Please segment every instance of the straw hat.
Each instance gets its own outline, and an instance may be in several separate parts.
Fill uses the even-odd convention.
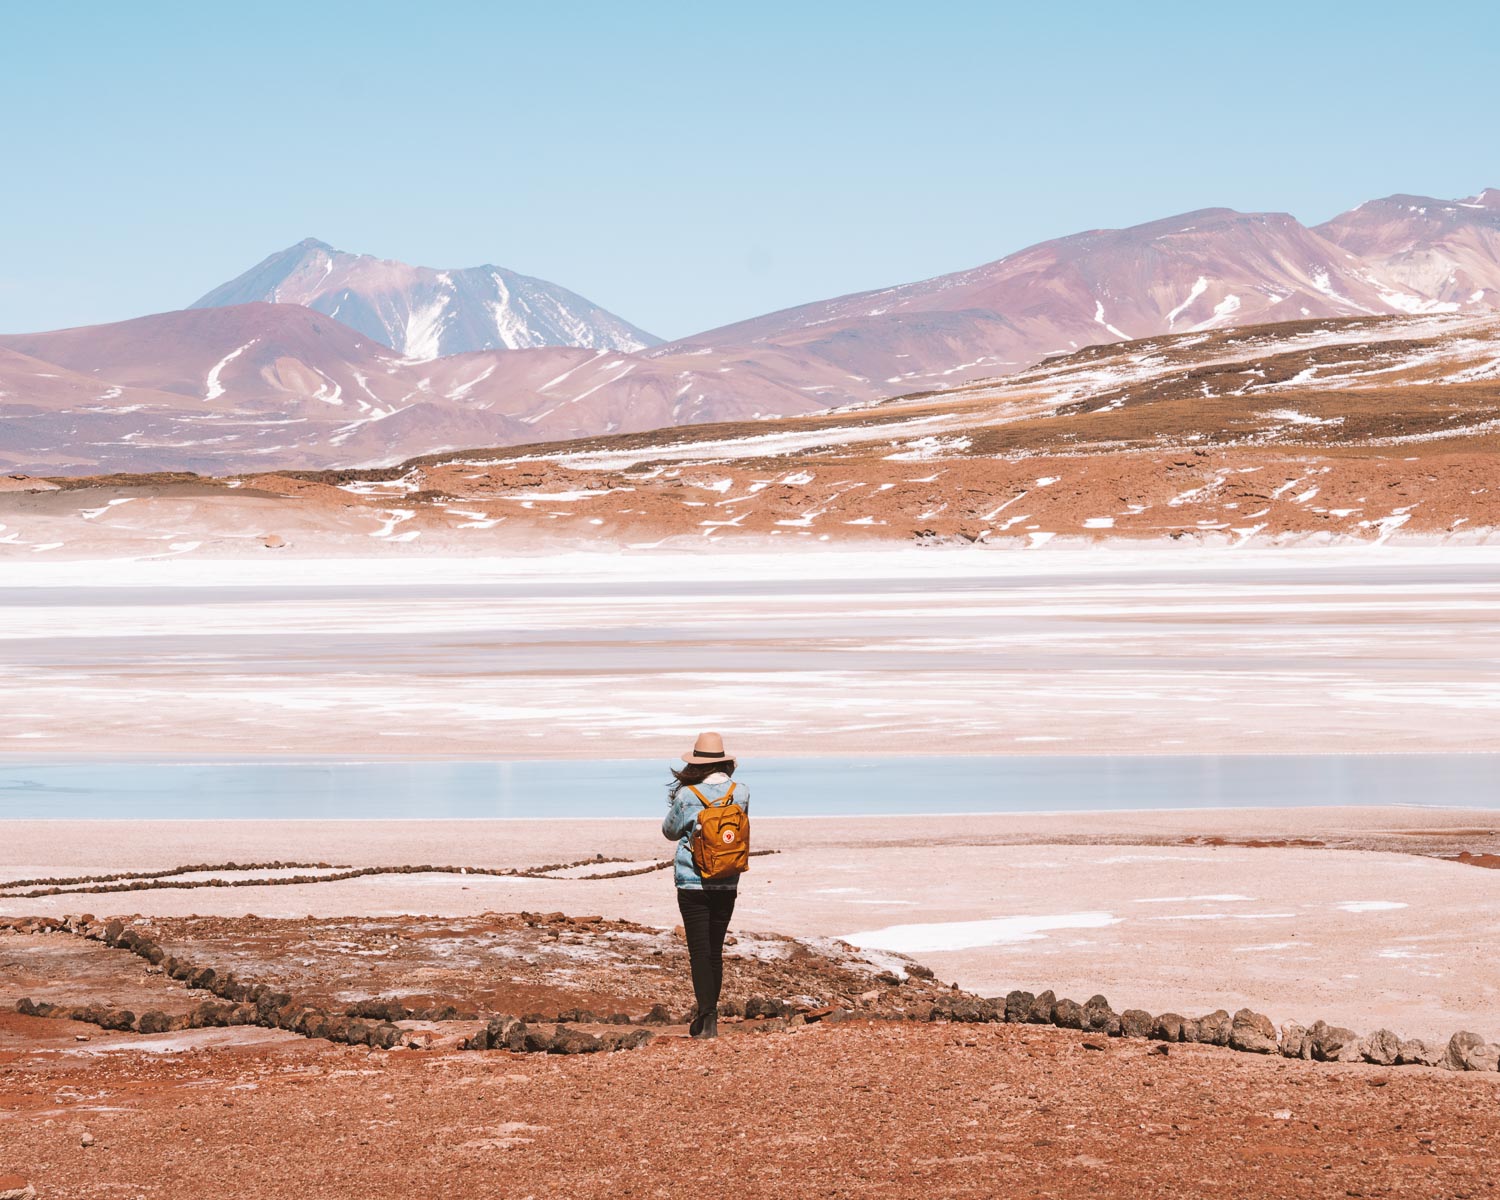
[[[691,764],[708,764],[732,760],[730,756],[726,754],[722,737],[718,732],[702,732],[698,736],[691,753],[682,755],[682,761]]]

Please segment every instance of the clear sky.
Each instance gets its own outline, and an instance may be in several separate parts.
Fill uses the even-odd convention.
[[[668,338],[792,304],[974,266],[1049,237],[1215,205],[1287,211],[1312,224],[1369,198],[1401,191],[1457,198],[1500,183],[1500,3],[1469,0],[1430,5],[1267,0],[1251,5],[1164,2],[1012,4],[942,2],[546,3],[19,3],[4,5],[1,41],[0,332],[92,323],[180,307],[274,251],[310,235],[345,249],[444,268],[493,262],[565,285]]]

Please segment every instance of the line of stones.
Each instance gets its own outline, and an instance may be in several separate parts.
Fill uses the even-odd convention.
[[[1138,1008],[1115,1013],[1106,998],[1098,994],[1081,1004],[1048,990],[1038,994],[1016,989],[1003,997],[983,998],[959,992],[936,999],[926,1015],[930,1021],[1028,1023],[1169,1043],[1197,1043],[1303,1060],[1440,1067],[1456,1071],[1500,1071],[1500,1047],[1469,1031],[1456,1032],[1445,1044],[1402,1038],[1385,1028],[1363,1038],[1352,1030],[1318,1021],[1310,1028],[1286,1022],[1279,1034],[1268,1016],[1244,1008],[1231,1015],[1222,1009],[1195,1019],[1170,1012],[1157,1016]],[[99,1005],[73,1007],[21,999],[16,1009],[24,1015],[67,1017],[114,1030],[156,1033],[182,1028],[254,1024],[335,1042],[389,1049],[399,1043],[403,1032],[396,1020],[452,1021],[479,1018],[450,1006],[415,1011],[394,1000],[365,1000],[335,1015],[260,984],[252,985],[166,954],[157,943],[117,919],[104,922],[85,916],[0,918],[0,926],[22,933],[67,932],[133,952],[191,988],[210,991],[224,1003],[206,1002],[178,1018],[153,1009],[140,1015]],[[650,1029],[638,1028],[622,1034],[590,1034],[573,1024],[636,1025],[628,1014],[601,1015],[576,1008],[558,1015],[555,1022],[541,1014],[497,1015],[462,1045],[464,1049],[568,1053],[637,1048],[651,1040]],[[820,1019],[833,1024],[854,1015],[844,1008],[808,1009],[755,994],[742,1006],[729,1000],[720,1005],[721,1016],[763,1020],[766,1031]],[[656,1004],[638,1023],[643,1026],[667,1026],[677,1021],[664,1004]]]
[[[250,984],[234,976],[169,955],[155,940],[117,919],[101,921],[88,914],[79,916],[0,918],[0,927],[24,934],[65,932],[133,953],[188,987],[211,992],[220,1002],[204,1001],[185,1014],[172,1015],[156,1009],[140,1013],[99,1004],[68,1006],[22,998],[15,1007],[21,1015],[79,1020],[107,1030],[152,1034],[192,1028],[254,1025],[344,1044],[390,1049],[400,1044],[405,1033],[394,1020],[478,1020],[478,1014],[462,1012],[451,1006],[413,1011],[396,1001],[365,1000],[340,1013],[332,1013],[263,984]],[[514,1049],[522,1052],[585,1053],[603,1050],[634,1049],[646,1044],[654,1034],[644,1027],[619,1033],[592,1034],[569,1027],[563,1019],[585,1015],[576,1009],[572,1014],[561,1014],[553,1030],[535,1028],[513,1016],[497,1017],[464,1044],[467,1049]],[[671,1024],[672,1016],[659,1004],[641,1022],[650,1025]],[[611,1023],[633,1023],[626,1014],[618,1014]]]
[[[287,863],[216,864],[180,867],[170,871],[143,874],[125,873],[68,879],[40,879],[0,882],[0,899],[29,899],[65,894],[97,894],[153,890],[163,887],[183,889],[285,886],[332,882],[377,875],[432,873],[517,878],[548,878],[560,871],[603,863],[627,862],[631,860],[597,855],[584,859],[529,868],[494,868],[436,865],[371,866],[356,868],[333,868],[329,864]],[[316,868],[326,873],[271,878],[184,880],[162,882],[175,875],[208,871],[245,871]],[[672,863],[668,861],[586,877],[592,879],[611,879],[668,869]],[[11,890],[39,885],[28,891]]]
[[[491,868],[442,865],[344,867],[327,863],[293,862],[233,863],[188,865],[158,872],[131,872],[71,877],[58,877],[0,881],[0,899],[29,899],[64,894],[96,894],[151,890],[161,887],[181,889],[304,885],[376,875],[436,873],[515,878],[551,878],[561,871],[601,864],[630,862],[628,858],[597,855],[582,859],[527,868]],[[318,870],[324,874],[241,880],[172,880],[175,876],[212,871],[242,872],[287,869]],[[609,880],[652,873],[672,867],[671,859],[655,863],[584,876],[588,880]],[[776,854],[775,850],[750,851],[752,857]],[[22,888],[35,888],[29,891],[16,891]]]
[[[1383,1066],[1426,1065],[1457,1071],[1500,1071],[1500,1046],[1468,1031],[1457,1032],[1444,1044],[1402,1038],[1386,1028],[1364,1037],[1349,1029],[1318,1020],[1310,1028],[1296,1023],[1284,1023],[1279,1033],[1268,1016],[1243,1008],[1232,1015],[1222,1009],[1195,1019],[1171,1012],[1155,1015],[1138,1008],[1115,1014],[1104,995],[1095,995],[1081,1005],[1047,990],[1038,995],[1017,989],[1003,997],[984,999],[962,993],[939,998],[932,1007],[930,1020],[1043,1024],[1119,1037],[1155,1040],[1164,1043],[1195,1043],[1227,1047],[1237,1051],[1325,1062],[1361,1062]]]

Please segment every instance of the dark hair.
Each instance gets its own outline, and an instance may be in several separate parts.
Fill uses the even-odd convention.
[[[669,768],[672,779],[667,785],[670,799],[675,800],[682,788],[700,784],[713,774],[721,772],[729,776],[733,775],[735,768],[735,759],[727,758],[719,761],[708,763],[686,763],[680,768]]]

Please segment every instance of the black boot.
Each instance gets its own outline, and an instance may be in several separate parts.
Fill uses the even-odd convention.
[[[718,1035],[717,1024],[717,1009],[712,1009],[694,1019],[690,1027],[690,1036],[696,1039],[705,1040],[716,1039]]]

